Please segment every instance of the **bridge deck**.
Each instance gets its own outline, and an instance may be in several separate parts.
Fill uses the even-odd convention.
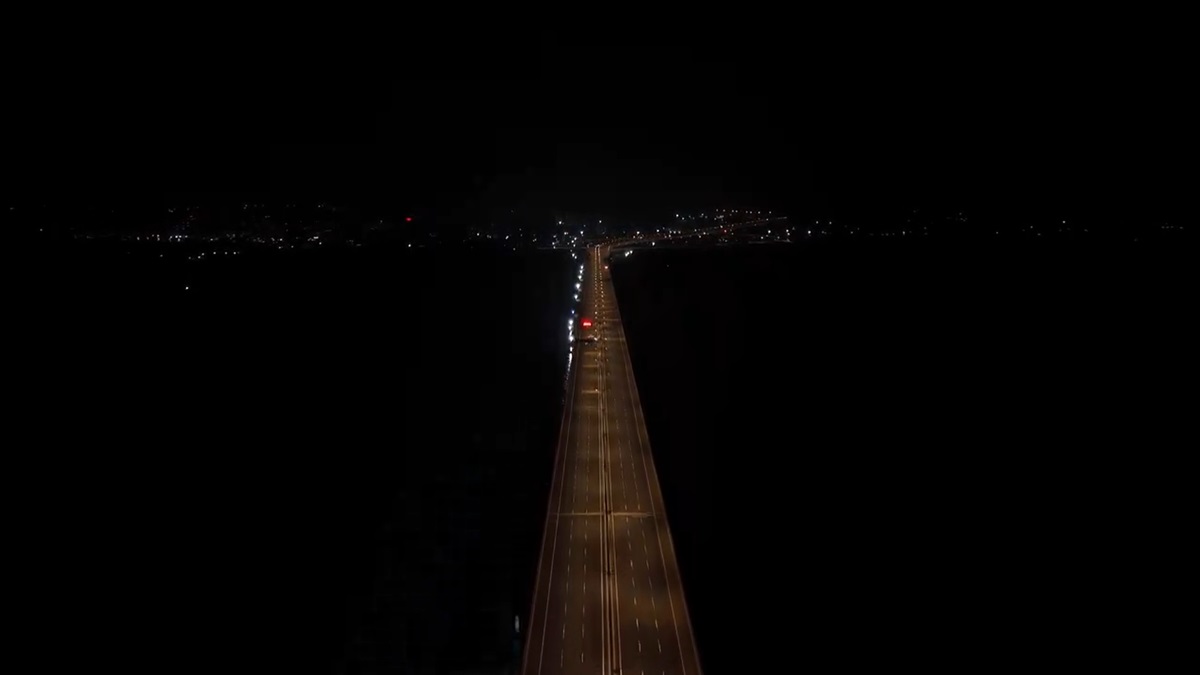
[[[699,675],[700,667],[680,578],[612,284],[603,261],[608,251],[595,247],[587,255],[581,308],[597,322],[592,329],[601,339],[594,344],[574,343],[575,369],[571,377],[550,494],[550,500],[521,672],[528,675],[568,673],[611,673]]]

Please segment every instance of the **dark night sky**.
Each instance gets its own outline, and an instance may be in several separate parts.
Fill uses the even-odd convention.
[[[240,194],[336,198],[434,208],[471,204],[633,212],[727,203],[757,203],[789,210],[934,208],[988,210],[1053,209],[1084,212],[1178,211],[1185,178],[1179,171],[1185,97],[1182,46],[1162,25],[1088,28],[1068,21],[961,22],[910,32],[879,16],[880,23],[827,32],[819,20],[772,32],[678,34],[688,31],[596,38],[568,31],[412,38],[412,29],[398,34],[251,32],[227,41],[202,32],[201,47],[175,36],[110,45],[16,78],[19,103],[4,172],[15,193],[31,198],[133,200],[179,194]]]

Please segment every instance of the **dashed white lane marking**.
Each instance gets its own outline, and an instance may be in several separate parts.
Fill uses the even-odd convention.
[[[648,571],[650,568],[648,558],[644,560],[646,568],[647,568]]]
[[[639,653],[642,652],[642,646],[640,640],[638,641]]]
[[[640,621],[639,619],[635,617],[635,627],[639,629],[640,629]]]
[[[656,641],[658,644],[658,650],[661,654],[662,651],[661,640],[658,640],[656,637]]]
[[[656,631],[659,627],[659,626],[657,618],[654,619],[655,623],[655,625]]]

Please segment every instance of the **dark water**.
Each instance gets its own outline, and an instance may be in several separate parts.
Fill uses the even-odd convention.
[[[944,668],[1044,658],[1056,663],[1147,659],[1155,642],[1177,633],[1157,603],[1179,592],[1171,577],[1183,560],[1186,427],[1191,345],[1190,292],[1196,277],[1186,247],[1060,242],[1038,245],[935,245],[925,241],[901,244],[819,243],[805,246],[640,252],[614,262],[615,279],[704,665],[708,673],[776,672],[795,666],[911,664]]]
[[[511,659],[513,615],[527,611],[560,412],[573,262],[563,251],[515,254],[423,251],[255,254],[191,263],[96,246],[54,250],[21,261],[29,288],[18,309],[25,338],[14,354],[33,448],[18,461],[35,515],[28,525],[37,545],[27,548],[34,566],[55,579],[42,609],[71,627],[55,630],[51,653],[135,663],[160,672],[447,672],[462,668],[501,668]]]
[[[564,253],[509,254],[420,251],[266,254],[192,263],[94,246],[8,254],[23,281],[12,303],[16,340],[9,353],[20,449],[10,453],[13,511],[28,542],[16,548],[37,601],[29,622],[45,656],[126,663],[154,671],[253,672],[500,672],[512,662],[512,616],[527,610],[561,403],[566,315],[574,262]],[[1022,662],[1048,646],[1058,662],[1131,649],[1130,617],[1171,636],[1142,599],[1172,596],[1164,571],[1182,556],[1184,417],[1190,276],[1186,248],[1050,245],[1037,248],[827,245],[638,253],[613,267],[704,665],[709,673],[776,672],[781,665]]]

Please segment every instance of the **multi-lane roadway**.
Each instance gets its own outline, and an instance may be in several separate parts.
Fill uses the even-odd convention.
[[[680,578],[609,271],[606,267],[607,248],[595,247],[587,253],[581,299],[581,314],[594,320],[591,329],[575,328],[580,339],[594,334],[596,341],[575,340],[573,365],[555,463],[548,510],[521,670],[526,675],[569,673],[621,673],[639,675],[699,675],[700,667]]]

